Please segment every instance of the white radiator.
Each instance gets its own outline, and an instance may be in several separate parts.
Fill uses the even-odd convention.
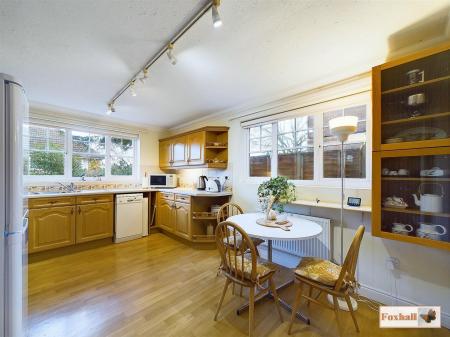
[[[291,241],[283,241],[273,240],[273,249],[302,257],[306,256],[317,257],[325,259],[331,259],[331,220],[329,219],[296,214],[288,213],[289,216],[298,217],[312,221],[318,224],[322,227],[322,233],[318,237],[311,239]]]

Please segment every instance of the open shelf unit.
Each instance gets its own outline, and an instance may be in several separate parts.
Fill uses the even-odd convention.
[[[372,231],[373,235],[394,240],[403,241],[441,249],[450,250],[450,42],[398,59],[373,68],[372,74],[373,92],[373,144]],[[383,207],[385,200],[407,207]]]

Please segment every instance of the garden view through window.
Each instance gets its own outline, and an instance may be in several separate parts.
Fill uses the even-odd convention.
[[[56,176],[67,178],[125,176],[131,176],[135,174],[136,138],[113,136],[97,133],[36,125],[24,124],[24,176],[39,176],[43,177]]]

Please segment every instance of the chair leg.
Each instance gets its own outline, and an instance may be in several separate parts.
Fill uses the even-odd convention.
[[[339,308],[338,301],[336,296],[333,296],[334,311],[335,311],[336,318],[338,329],[338,333],[340,337],[341,335],[340,331],[341,327],[339,315]]]
[[[300,281],[299,283],[296,283],[296,295],[293,307],[292,306],[292,311],[291,318],[288,331],[288,334],[291,334],[291,330],[295,319],[296,317],[296,313],[300,304],[301,299],[302,295],[302,289],[303,285]]]
[[[352,306],[349,295],[346,295],[345,298],[346,302],[350,312],[352,318],[357,332],[359,333],[360,332],[358,324],[356,318],[355,313]]]
[[[231,282],[227,277],[226,280],[221,297],[219,301],[219,302],[216,313],[214,317],[215,322],[216,321],[221,307],[225,296],[229,285]]]
[[[254,337],[254,305],[255,293],[255,289],[254,285],[250,287],[249,292],[249,337]]]
[[[272,294],[274,298],[274,302],[278,312],[281,322],[283,322],[283,318],[279,302],[279,298],[277,292],[275,284],[272,278],[269,279],[269,283],[271,290]]]

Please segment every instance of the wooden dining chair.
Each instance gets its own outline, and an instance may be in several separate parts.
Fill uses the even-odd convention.
[[[238,205],[234,203],[226,203],[222,205],[217,213],[217,224],[227,220],[230,216],[242,214],[244,213],[241,207]],[[256,238],[251,238],[251,239],[253,243],[256,248],[258,246],[264,242],[264,240]],[[259,252],[257,248],[256,252],[259,257]]]
[[[296,286],[296,295],[294,304],[292,310],[291,320],[289,325],[288,334],[290,334],[302,296],[307,299],[307,306],[311,302],[318,304],[335,311],[336,319],[338,326],[340,329],[338,298],[344,298],[347,304],[357,332],[359,332],[359,329],[355,314],[350,300],[350,296],[356,285],[355,273],[359,252],[360,245],[365,231],[365,227],[361,225],[356,232],[346,256],[344,263],[340,266],[328,260],[311,257],[304,257],[295,270]],[[331,295],[333,299],[333,307],[325,303],[319,302],[317,299],[322,292]],[[309,285],[309,294],[305,295],[302,290],[304,284]],[[312,291],[314,289],[318,290],[317,296],[313,297]]]
[[[218,315],[228,288],[231,283],[243,286],[249,288],[249,336],[254,337],[254,305],[256,300],[270,292],[272,293],[278,313],[282,322],[283,320],[279,303],[279,300],[273,277],[276,271],[276,266],[272,263],[260,261],[256,252],[256,248],[247,233],[238,225],[229,221],[223,221],[216,228],[216,242],[222,261],[222,269],[226,279],[222,294],[220,298],[214,320],[217,320]],[[255,295],[255,288],[259,288],[259,292]],[[267,287],[263,286],[267,281]],[[238,242],[237,238],[241,238]]]

